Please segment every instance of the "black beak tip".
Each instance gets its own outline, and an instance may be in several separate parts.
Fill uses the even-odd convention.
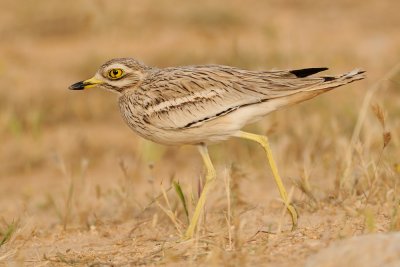
[[[81,82],[78,82],[74,84],[73,84],[70,86],[69,87],[70,90],[83,90],[85,86],[85,85],[83,81],[79,81]]]

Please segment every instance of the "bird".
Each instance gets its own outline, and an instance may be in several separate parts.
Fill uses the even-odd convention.
[[[72,84],[68,89],[81,90],[94,87],[101,88],[117,93],[120,112],[127,125],[141,137],[165,145],[192,145],[197,146],[206,169],[205,183],[184,236],[188,239],[193,237],[209,193],[217,175],[208,152],[208,146],[233,137],[245,139],[258,143],[264,150],[280,195],[292,221],[292,230],[298,225],[298,213],[289,198],[278,171],[267,136],[241,131],[245,125],[256,122],[268,114],[281,108],[299,103],[346,84],[365,78],[365,71],[358,69],[339,75],[312,76],[328,69],[324,67],[284,70],[248,70],[222,65],[197,65],[161,68],[151,67],[133,58],[116,58],[103,63],[92,78]]]

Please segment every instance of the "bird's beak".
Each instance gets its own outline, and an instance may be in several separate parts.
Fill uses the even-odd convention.
[[[87,80],[78,82],[70,86],[69,85],[69,89],[74,90],[82,90],[84,89],[93,87],[99,84],[103,83],[103,82],[95,78],[92,78]]]

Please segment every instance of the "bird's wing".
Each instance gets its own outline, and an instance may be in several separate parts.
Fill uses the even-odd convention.
[[[197,127],[206,122],[225,115],[245,106],[252,105],[278,98],[292,95],[300,92],[321,89],[328,84],[342,76],[332,77],[306,77],[327,68],[317,68],[288,71],[247,71],[225,66],[210,65],[206,66],[199,66],[165,69],[151,76],[140,88],[147,97],[147,101],[144,105],[145,109],[144,120],[156,127],[170,130]],[[332,85],[329,87],[335,87],[340,85]]]

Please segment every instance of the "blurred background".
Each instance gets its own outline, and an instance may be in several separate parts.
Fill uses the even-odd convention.
[[[251,131],[269,135],[277,161],[288,188],[295,187],[295,199],[301,200],[301,192],[292,181],[307,172],[319,198],[324,198],[334,188],[337,177],[346,166],[345,156],[366,92],[378,82],[379,86],[371,104],[379,104],[386,117],[385,127],[392,135],[390,146],[382,153],[382,125],[369,107],[361,133],[357,155],[352,162],[353,174],[361,179],[365,173],[361,167],[378,161],[379,156],[388,173],[398,176],[395,165],[400,162],[399,143],[400,121],[400,79],[398,74],[385,81],[385,77],[400,61],[400,0],[282,1],[278,0],[222,1],[146,1],[46,1],[1,1],[0,15],[0,220],[8,222],[29,217],[44,230],[67,222],[80,226],[100,220],[122,220],[138,213],[160,192],[160,183],[167,188],[172,180],[179,180],[187,192],[196,187],[198,178],[203,168],[196,150],[190,147],[166,147],[153,144],[138,137],[122,122],[117,105],[117,96],[101,90],[71,91],[67,89],[70,84],[91,77],[103,62],[115,57],[133,57],[149,65],[159,67],[215,63],[250,69],[288,69],[312,67],[329,67],[327,74],[339,74],[359,67],[367,71],[367,79],[338,89],[317,98],[270,115],[256,125],[248,126]],[[231,140],[211,147],[211,154],[219,172],[229,169],[236,173],[243,197],[248,203],[258,203],[277,197],[262,150],[244,141]],[[215,192],[224,192],[222,187]]]

